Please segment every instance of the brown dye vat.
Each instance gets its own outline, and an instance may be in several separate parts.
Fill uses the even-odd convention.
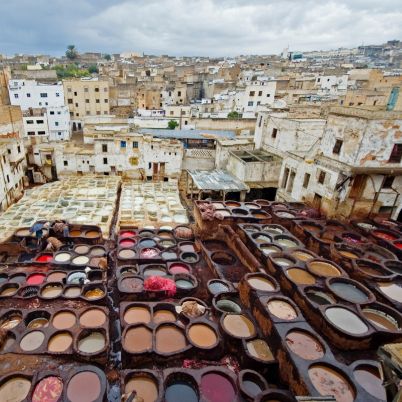
[[[82,233],[81,230],[72,230],[69,232],[69,236],[72,237],[80,237]]]
[[[4,402],[20,402],[24,401],[27,397],[31,386],[31,381],[23,377],[19,376],[14,376],[16,377],[12,377],[3,383],[0,387],[0,400]]]
[[[360,257],[356,254],[352,252],[345,250],[338,250],[338,253],[342,256],[346,258],[353,259],[359,258]]]
[[[188,331],[188,336],[191,342],[198,347],[203,348],[210,348],[216,345],[218,338],[215,330],[208,325],[200,323],[201,324],[192,324]]]
[[[154,311],[153,316],[153,322],[157,324],[165,322],[172,322],[176,321],[176,317],[174,313],[172,311],[168,310],[162,310],[164,309],[160,310]]]
[[[141,325],[141,326],[132,327],[127,330],[123,338],[123,345],[126,350],[131,353],[140,353],[152,349],[152,331],[146,327]]]
[[[1,291],[0,296],[9,296],[13,295],[17,292],[18,288],[18,286],[10,286]]]
[[[395,331],[399,330],[399,326],[397,321],[392,317],[384,312],[370,308],[362,310],[363,316],[371,323],[375,326],[381,329],[387,329],[385,330]]]
[[[139,374],[135,376],[128,381],[125,386],[125,393],[128,394],[132,392],[132,391],[136,391],[138,396],[144,400],[144,402],[155,402],[158,398],[158,386],[155,380],[147,376]]]
[[[40,317],[32,320],[28,323],[27,328],[31,329],[46,328],[49,324],[49,322],[47,318]]]
[[[61,311],[63,312],[56,313],[53,318],[52,323],[53,326],[57,329],[68,329],[72,327],[76,324],[76,317],[73,313],[65,311]]]
[[[265,340],[259,339],[254,339],[256,340],[249,341],[246,343],[247,349],[251,356],[252,356],[261,360],[266,361],[271,361],[275,360],[273,354]]]
[[[78,341],[78,350],[85,353],[90,354],[97,353],[104,349],[106,345],[106,340],[104,335],[100,332],[95,331],[89,333]]]
[[[247,279],[248,284],[253,288],[260,291],[273,291],[275,290],[275,286],[272,281],[262,276],[252,276]]]
[[[287,276],[290,279],[295,283],[299,285],[312,285],[316,283],[316,281],[314,277],[308,272],[302,269],[298,268],[291,268],[286,271]]]
[[[63,333],[58,333],[52,336],[49,341],[48,346],[49,353],[50,352],[60,352],[58,353],[64,352],[68,350],[72,344],[73,340],[72,336],[67,332],[61,332]]]
[[[20,343],[20,347],[23,351],[28,352],[34,351],[35,350],[39,348],[42,344],[45,338],[45,336],[43,332],[35,330],[27,334],[21,339]]]
[[[240,314],[229,314],[224,317],[222,324],[225,330],[231,335],[238,338],[248,338],[255,335],[256,331],[254,324],[245,316]]]
[[[324,350],[322,345],[316,338],[304,331],[295,330],[289,332],[286,336],[285,341],[291,351],[303,359],[308,360],[314,360],[322,358],[324,355]]]
[[[313,261],[307,263],[307,266],[310,271],[318,276],[325,277],[336,277],[341,276],[341,272],[337,267],[332,264],[328,262],[322,261]]]
[[[63,291],[63,287],[59,285],[49,285],[44,287],[43,287],[40,294],[43,298],[55,298],[61,295]]]
[[[5,330],[14,328],[15,327],[22,321],[22,316],[18,314],[12,314],[14,313],[10,314],[0,322],[0,329],[5,329]]]
[[[70,380],[67,386],[67,397],[70,402],[92,402],[96,401],[100,398],[101,388],[101,382],[99,377],[96,373],[89,371],[81,371],[73,376]]]
[[[84,293],[84,297],[85,297],[90,300],[97,299],[102,297],[106,294],[105,293],[102,289],[98,288],[94,288],[89,290]]]
[[[172,353],[177,352],[183,349],[187,346],[186,339],[183,333],[180,329],[175,326],[171,325],[163,325],[158,327],[155,334],[156,350],[160,353]]]
[[[324,396],[329,395],[334,396],[337,402],[353,402],[356,395],[355,391],[349,380],[342,374],[327,366],[318,364],[311,366],[308,370],[308,374],[313,385],[320,395]]]
[[[124,315],[124,319],[127,324],[148,323],[151,321],[151,315],[149,309],[145,307],[135,306],[136,307],[131,307],[125,311]]]
[[[84,327],[88,327],[90,328],[102,326],[106,321],[107,317],[104,311],[99,309],[90,309],[88,310],[87,310],[80,316],[79,321],[80,325]]]
[[[300,261],[305,262],[310,260],[316,257],[312,255],[307,252],[303,251],[294,251],[296,252],[292,252],[291,255],[293,257]]]
[[[382,379],[378,376],[378,370],[374,370],[374,369],[363,366],[364,367],[359,367],[354,370],[353,373],[356,381],[361,385],[363,389],[376,398],[381,401],[386,401],[387,397],[385,389],[382,383]]]
[[[345,308],[341,307],[330,307],[325,310],[325,315],[330,322],[339,328],[343,331],[350,333],[354,335],[361,335],[366,333],[369,329],[368,327],[357,314]]]
[[[297,313],[296,311],[291,304],[285,301],[277,299],[273,299],[268,302],[267,305],[268,310],[276,317],[283,320],[289,321],[294,319],[297,318]]]
[[[92,230],[90,231],[85,232],[85,236],[86,238],[90,238],[91,239],[96,238],[100,236],[100,233],[97,231]]]
[[[381,292],[389,298],[399,303],[402,303],[402,288],[399,284],[395,283],[388,283],[384,282],[382,283],[378,283],[378,287]]]
[[[52,272],[54,273],[50,273],[47,277],[47,282],[62,282],[65,277],[66,279],[67,274],[64,272]]]

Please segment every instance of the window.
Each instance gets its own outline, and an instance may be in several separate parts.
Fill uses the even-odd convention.
[[[8,174],[6,177],[7,177],[7,182],[10,183],[10,179]]]
[[[38,135],[44,135],[47,133],[44,131],[38,131]]]
[[[148,168],[151,169],[152,165],[152,164],[150,161],[148,164]]]
[[[18,94],[14,94],[15,99],[18,99],[19,97],[19,95]]]
[[[103,164],[107,165],[108,164],[108,160],[105,156],[103,159]]]
[[[44,120],[36,120],[36,123],[39,124],[44,124]]]
[[[27,120],[26,123],[29,124],[34,124],[34,121],[32,120]]]
[[[318,77],[317,82],[320,82],[321,78],[319,78]]]
[[[65,160],[63,163],[64,163],[64,166],[68,166],[68,161]]]
[[[393,176],[387,176],[384,178],[383,187],[384,188],[392,188],[392,187],[394,180],[395,177]]]
[[[60,93],[56,92],[55,96],[56,94],[56,97],[60,97]]]
[[[84,87],[84,92],[87,93],[89,92],[89,88],[88,87]]]
[[[120,141],[120,147],[122,148],[126,148],[126,141]]]
[[[59,126],[59,122],[55,122],[55,125],[56,127]]]
[[[270,97],[271,95],[272,94],[267,94],[267,97]]]
[[[260,116],[259,123],[258,122],[258,127],[261,127],[262,123],[262,116]]]
[[[70,87],[69,87],[66,89],[68,90],[66,91],[71,93],[72,92],[72,88]]]
[[[100,99],[96,99],[96,103],[100,103]]]
[[[249,101],[248,104],[248,106],[253,106],[253,101]]]
[[[90,102],[90,100],[89,99],[85,99],[85,103],[89,104]]]
[[[311,175],[307,173],[306,172],[304,176],[303,187],[306,188],[307,188],[310,180],[310,177]]]
[[[73,99],[69,98],[68,100],[68,104],[73,104]]]
[[[319,182],[317,183],[324,184],[325,179],[326,175],[326,172],[321,170],[319,173],[318,181]]]
[[[257,106],[258,106],[262,103],[260,101],[257,101]]]
[[[74,95],[75,96],[77,96],[77,92],[75,90]]]
[[[108,103],[108,99],[104,99],[104,103]]]
[[[20,153],[21,152],[21,148],[18,144],[17,148],[17,152]]]
[[[339,155],[343,142],[342,140],[337,139],[333,148],[333,153]]]
[[[99,87],[95,87],[95,92],[99,92]]]
[[[46,93],[40,93],[40,97],[43,98],[47,98],[48,96],[48,94]]]
[[[90,111],[86,111],[86,115],[90,115]]]
[[[104,87],[104,92],[108,92],[108,88],[106,87]]]
[[[288,180],[289,172],[289,168],[285,168],[282,182],[282,188],[286,188],[286,185]]]
[[[133,143],[133,148],[138,148],[138,143],[139,142],[135,141]]]
[[[26,133],[30,136],[35,135],[35,131],[29,131]]]
[[[272,138],[276,138],[277,136],[277,132],[278,132],[277,128],[273,128],[272,133]]]
[[[30,98],[31,96],[31,94],[29,93],[27,93],[27,97]]]
[[[394,144],[394,146],[393,148],[388,162],[391,163],[399,163],[401,162],[402,152],[402,144]]]
[[[54,115],[56,113],[54,111],[50,111],[50,115]]]
[[[178,91],[178,96],[181,96],[181,91]]]
[[[59,115],[61,115],[61,112],[59,111],[56,113]]]
[[[99,115],[102,113],[99,111],[97,111],[96,114]]]
[[[250,91],[249,96],[254,96],[255,95],[255,91]]]
[[[107,144],[102,144],[102,152],[108,152],[108,148]]]
[[[258,94],[258,96],[262,96],[262,91],[259,91]]]

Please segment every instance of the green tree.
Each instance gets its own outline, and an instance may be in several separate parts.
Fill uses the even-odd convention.
[[[88,68],[88,72],[91,74],[97,73],[97,74],[99,73],[99,69],[98,69],[97,65],[93,64],[92,66],[91,64]]]
[[[78,57],[78,53],[75,47],[75,45],[69,45],[66,50],[65,54],[68,59],[73,60],[77,58]]]
[[[237,119],[241,118],[241,114],[237,113],[239,112],[233,111],[229,113],[228,112],[227,118],[230,119]]]
[[[110,54],[106,54],[103,56],[105,60],[110,61],[111,59],[111,55]]]
[[[178,121],[172,120],[171,119],[168,123],[168,128],[172,130],[173,130],[180,125],[176,122]]]

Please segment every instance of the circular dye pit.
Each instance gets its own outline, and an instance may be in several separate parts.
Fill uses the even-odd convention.
[[[99,377],[96,373],[89,371],[81,371],[73,376],[69,382],[67,388],[67,396],[70,402],[93,402],[99,399],[101,395],[101,382]]]
[[[67,282],[66,280],[67,284],[80,284],[84,282],[87,277],[85,272],[75,272],[68,275]]]
[[[93,230],[85,232],[85,237],[88,238],[96,238],[100,236],[100,233],[98,231]]]
[[[396,331],[400,329],[397,320],[396,320],[388,314],[379,310],[373,309],[364,309],[362,312],[363,316],[372,324],[376,327],[385,330]]]
[[[307,298],[312,302],[319,305],[331,305],[335,303],[336,301],[332,296],[328,294],[321,291],[315,290],[308,290],[306,293]]]
[[[360,317],[351,311],[345,308],[339,307],[331,307],[326,309],[325,315],[330,322],[339,328],[343,331],[350,333],[354,335],[361,335],[367,332],[369,327],[365,324]]]
[[[136,235],[136,232],[132,231],[121,231],[120,233],[120,237],[124,238],[128,237],[132,237]]]
[[[21,283],[25,282],[26,278],[27,277],[23,274],[18,274],[11,277],[10,276],[9,282],[12,283]]]
[[[371,233],[376,237],[387,241],[392,241],[397,239],[397,236],[388,232],[383,231],[379,230],[375,230]]]
[[[233,301],[229,299],[221,299],[216,302],[217,309],[218,308],[224,312],[231,313],[240,314],[242,310],[240,305]]]
[[[45,280],[46,276],[43,274],[33,274],[29,276],[26,281],[28,285],[37,285],[42,284]]]
[[[291,213],[283,211],[278,211],[274,213],[276,214],[275,215],[280,218],[291,219],[295,218],[295,215]]]
[[[66,279],[67,274],[64,272],[52,272],[54,273],[50,273],[47,277],[47,282],[62,282],[65,277]]]
[[[147,239],[141,239],[139,243],[140,247],[145,248],[151,248],[156,247],[157,244],[156,241],[150,238],[145,238]]]
[[[126,350],[131,353],[141,353],[148,350],[152,349],[152,331],[144,326],[136,326],[138,327],[131,328],[127,331],[123,339],[123,345]]]
[[[79,255],[81,256],[74,257],[72,260],[72,264],[77,265],[81,265],[79,266],[86,265],[89,263],[89,257],[88,257],[84,255]]]
[[[366,275],[370,276],[381,277],[392,275],[392,273],[382,268],[382,266],[378,264],[372,263],[359,262],[357,265],[359,271],[360,271]]]
[[[141,257],[141,258],[148,259],[156,257],[158,255],[158,251],[156,248],[152,248],[146,247],[148,248],[143,248],[140,253]]]
[[[304,261],[302,262],[308,261],[314,258],[315,257],[306,252],[302,251],[296,251],[292,253],[291,252],[292,257],[293,257],[300,261]]]
[[[313,365],[308,370],[309,377],[313,385],[321,396],[333,395],[337,402],[353,402],[355,398],[355,392],[350,382],[346,378],[346,377],[328,366],[320,365]]]
[[[301,285],[312,285],[316,283],[316,281],[314,277],[308,272],[302,269],[298,268],[291,268],[286,271],[287,277],[291,280],[296,284]]]
[[[167,273],[164,267],[152,266],[154,267],[145,268],[143,272],[143,275],[146,276],[166,276],[167,274]]]
[[[48,318],[40,317],[32,320],[28,323],[27,328],[31,329],[46,328],[49,324]]]
[[[67,252],[61,252],[61,253],[56,254],[54,258],[55,262],[63,263],[68,262],[71,260],[71,254]],[[77,256],[76,258],[78,258]]]
[[[174,353],[186,348],[187,344],[185,336],[181,330],[175,326],[171,325],[161,325],[156,331],[155,337],[156,349],[159,353]]]
[[[231,335],[235,337],[242,338],[247,338],[255,335],[256,330],[254,325],[246,316],[239,314],[230,314],[225,316],[223,320],[223,326],[226,331]]]
[[[23,377],[16,376],[11,378],[5,382],[0,386],[0,400],[8,402],[21,402],[27,398],[31,385],[31,381]]]
[[[269,255],[275,253],[281,252],[281,249],[278,247],[274,245],[262,245],[261,244],[260,249],[264,255]]]
[[[81,230],[71,230],[69,233],[70,237],[80,237],[82,234]]]
[[[18,286],[7,286],[1,291],[0,296],[11,296],[15,294],[18,290]]]
[[[177,288],[182,289],[190,289],[194,288],[194,284],[191,280],[187,279],[181,279],[183,278],[175,280],[176,286]]]
[[[61,332],[63,333],[58,333],[54,335],[49,339],[48,348],[49,352],[53,352],[60,353],[65,352],[71,347],[73,340],[72,335],[67,332]]]
[[[231,381],[225,376],[219,373],[215,372],[209,372],[211,373],[204,374],[201,379],[201,392],[205,399],[209,402],[233,402],[236,397],[236,391]]]
[[[267,305],[268,310],[275,316],[283,320],[289,321],[294,319],[297,318],[297,313],[296,311],[291,304],[285,301],[277,299],[273,299],[268,302]]]
[[[95,246],[90,249],[90,256],[93,257],[101,257],[105,255],[105,249],[103,247]]]
[[[118,258],[127,259],[131,259],[135,258],[136,254],[134,250],[128,249],[123,249],[118,252]]]
[[[389,270],[396,274],[401,275],[402,275],[402,262],[400,261],[388,261],[384,263],[384,264],[388,270]]]
[[[169,385],[166,389],[164,399],[165,397],[165,402],[198,402],[199,400],[197,393],[193,386],[188,383],[184,381],[175,381]]]
[[[35,387],[32,397],[32,402],[58,402],[62,394],[63,388],[63,381],[59,377],[53,376],[48,376],[40,381]]]
[[[136,307],[131,307],[126,310],[124,314],[124,319],[127,324],[148,323],[151,321],[151,316],[150,312],[148,308],[139,306],[134,306]]]
[[[88,299],[89,300],[93,300],[101,298],[105,295],[105,291],[100,288],[95,288],[87,290],[84,294],[84,297]]]
[[[53,317],[52,322],[53,327],[57,329],[68,329],[72,327],[76,324],[76,315],[71,312],[65,311],[64,311],[56,313]]]
[[[11,329],[16,327],[22,320],[22,316],[18,314],[8,314],[6,318],[2,319],[0,322],[0,329]]]
[[[144,402],[155,402],[158,398],[158,385],[154,379],[148,376],[139,374],[132,378],[126,383],[125,388],[125,393],[128,394],[132,392],[132,391],[136,391],[138,396],[144,400]]]
[[[198,256],[196,253],[192,252],[183,252],[180,257],[182,261],[183,261],[187,263],[196,263],[198,260]]]
[[[53,260],[53,255],[49,254],[45,254],[38,256],[35,260],[36,262],[40,262],[45,263],[49,262]]]
[[[159,246],[164,247],[162,248],[167,248],[171,247],[175,245],[175,242],[172,240],[167,239],[159,241]]]
[[[338,282],[334,281],[330,285],[330,289],[338,296],[343,299],[345,299],[354,303],[366,303],[369,299],[369,295],[364,292],[352,283],[341,281]]]
[[[74,250],[76,254],[87,254],[89,252],[90,248],[89,246],[85,245],[79,245],[75,247]]]
[[[281,257],[275,257],[277,258],[272,258],[272,261],[276,264],[282,267],[288,267],[294,264],[295,263],[291,260],[287,258]]]
[[[12,336],[7,336],[3,342],[0,348],[0,352],[4,353],[9,351],[8,350],[14,345],[15,341],[15,338]]]
[[[190,269],[187,265],[178,263],[173,263],[169,268],[169,272],[174,275],[175,274],[182,274],[180,273],[188,274],[190,273]]]
[[[143,280],[139,278],[131,277],[127,277],[123,279],[122,279],[119,285],[120,290],[123,292],[138,292],[142,290],[143,288]]]
[[[384,387],[382,383],[382,379],[379,377],[378,373],[379,372],[375,373],[374,369],[363,367],[359,367],[354,370],[353,374],[356,380],[362,387],[364,389],[373,396],[377,399],[381,401],[386,401],[387,399],[386,392]]]
[[[63,295],[68,298],[75,298],[80,296],[81,294],[81,288],[77,286],[72,286],[65,289]]]
[[[262,276],[252,276],[254,277],[249,277],[247,280],[248,284],[253,288],[260,291],[274,291],[275,289],[275,285],[268,279]]]
[[[119,246],[122,248],[130,248],[135,246],[136,242],[135,240],[131,239],[124,239],[119,242]]]
[[[356,254],[350,251],[344,250],[337,250],[340,255],[346,258],[353,259],[357,259],[359,256]]]
[[[172,251],[166,251],[162,253],[161,256],[164,260],[176,260],[178,257],[177,253],[176,253]]]
[[[91,332],[86,336],[80,339],[78,343],[78,349],[79,351],[84,353],[91,354],[98,353],[104,349],[106,345],[106,340],[104,335],[100,332]]]
[[[391,299],[397,302],[402,303],[402,288],[399,284],[389,283],[379,283],[378,286],[379,286],[379,290],[385,295]]]
[[[307,264],[310,271],[318,276],[325,277],[336,277],[341,276],[341,272],[337,267],[332,264],[328,262],[320,261],[314,261]]]
[[[294,241],[288,238],[279,238],[274,241],[279,245],[285,248],[293,248],[298,246],[298,244]]]
[[[303,359],[308,360],[314,360],[322,358],[324,355],[324,350],[322,345],[316,338],[304,331],[295,330],[289,332],[286,336],[285,340],[287,345],[291,351]]]
[[[105,324],[107,317],[104,311],[100,309],[93,308],[93,309],[86,310],[80,317],[79,320],[80,325],[84,327],[92,328],[101,326]]]
[[[257,234],[259,235],[253,236],[255,241],[258,243],[268,243],[272,242],[272,241],[271,237],[261,234]]]
[[[43,332],[35,330],[27,334],[21,339],[20,343],[20,347],[23,351],[28,352],[33,351],[39,348],[42,344],[45,338],[45,336]]]
[[[153,316],[153,322],[157,324],[165,322],[172,322],[176,321],[176,317],[174,313],[173,312],[169,310],[165,310],[161,309],[161,310],[154,311]]]
[[[230,287],[223,282],[219,281],[212,281],[208,284],[208,288],[210,292],[214,295],[224,292],[228,292]]]
[[[216,345],[218,338],[216,333],[214,329],[208,325],[204,324],[192,324],[188,331],[188,336],[191,342],[196,346],[202,348],[210,348]]]
[[[261,360],[266,361],[272,361],[276,358],[274,358],[273,354],[265,340],[259,339],[254,339],[256,340],[249,341],[246,343],[247,349],[251,356],[252,356]]]
[[[63,287],[58,285],[49,285],[44,287],[43,287],[40,294],[42,298],[55,298],[61,295],[63,291]]]

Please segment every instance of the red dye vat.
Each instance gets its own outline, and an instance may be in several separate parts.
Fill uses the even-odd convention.
[[[183,273],[187,274],[191,271],[190,270],[186,265],[182,264],[172,264],[169,269],[170,273],[172,274],[176,274]]]
[[[397,242],[394,244],[398,249],[402,249],[402,242]]]
[[[379,238],[389,241],[395,240],[396,238],[397,237],[391,234],[380,231],[373,231],[373,235]]]
[[[201,383],[201,391],[207,401],[212,402],[231,402],[235,399],[236,395],[235,389],[229,379],[222,375],[217,373],[209,373],[202,376]]]
[[[155,249],[151,248],[145,248],[141,250],[141,257],[146,258],[151,258],[155,257],[158,253],[159,252]]]
[[[137,242],[131,239],[126,239],[121,241],[120,241],[119,245],[121,246],[119,247],[128,248],[133,247],[136,243]]]
[[[38,256],[36,259],[37,262],[49,262],[53,260],[53,255],[51,254],[45,254]]]
[[[44,282],[46,276],[42,274],[33,274],[28,277],[26,282],[30,285],[38,285]]]
[[[136,235],[136,232],[132,231],[123,231],[121,232],[120,233],[120,237],[126,238],[127,237],[132,237]]]

